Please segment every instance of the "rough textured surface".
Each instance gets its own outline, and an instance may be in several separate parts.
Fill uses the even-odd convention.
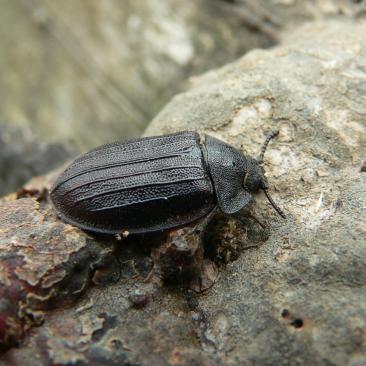
[[[211,292],[198,302],[208,317],[207,333],[213,344],[203,346],[205,350],[215,352],[225,364],[299,364],[358,365],[365,361],[366,297],[365,287],[366,273],[365,221],[366,175],[360,171],[366,152],[366,71],[365,24],[337,23],[323,24],[309,24],[288,38],[283,46],[270,51],[253,51],[237,62],[197,78],[189,92],[177,96],[157,117],[147,130],[147,134],[165,133],[186,128],[203,130],[221,137],[238,146],[242,145],[255,156],[265,131],[277,128],[281,131],[278,141],[269,146],[266,159],[268,176],[276,199],[285,210],[289,218],[285,223],[274,216],[270,218],[272,229],[270,240],[257,249],[246,252],[236,261],[228,266]],[[264,200],[259,198],[254,208],[257,218],[265,214]]]
[[[281,134],[268,148],[265,166],[274,197],[287,213],[287,222],[280,219],[270,208],[263,197],[258,196],[250,212],[271,226],[269,239],[264,241],[256,223],[249,219],[240,224],[220,217],[208,231],[205,256],[219,266],[218,274],[207,266],[207,277],[215,278],[213,285],[200,295],[176,285],[166,286],[136,278],[135,273],[145,278],[152,269],[144,239],[137,241],[113,241],[108,244],[119,247],[116,253],[120,263],[121,279],[116,283],[107,280],[108,285],[92,287],[73,305],[44,313],[44,324],[33,329],[20,345],[3,354],[1,363],[16,365],[88,364],[173,365],[363,365],[365,360],[366,298],[366,256],[365,237],[366,175],[363,169],[366,153],[365,115],[366,95],[366,23],[337,22],[313,23],[289,36],[282,46],[268,51],[253,51],[234,63],[194,79],[190,90],[174,98],[152,123],[145,134],[160,134],[182,129],[199,129],[217,136],[256,155],[267,130],[278,128]],[[84,234],[47,216],[48,204],[41,201],[42,212],[32,198],[13,202],[10,197],[4,207],[17,207],[20,203],[30,205],[24,216],[25,222],[53,225],[75,234],[75,248],[86,248]],[[2,208],[0,243],[14,253],[26,251],[28,239],[18,240],[19,235],[27,230],[20,217],[9,215]],[[28,283],[35,274],[22,269]],[[138,310],[135,305],[145,294],[147,298]],[[65,238],[55,235],[53,239],[63,245]],[[94,238],[96,245],[108,245],[101,239]],[[6,228],[12,224],[13,242]],[[220,249],[209,251],[215,242]],[[39,245],[43,248],[46,244],[41,237]],[[86,262],[80,261],[83,271]]]
[[[33,198],[18,198],[0,203],[0,273],[0,347],[3,349],[19,342],[32,326],[41,324],[44,318],[44,310],[57,306],[65,306],[74,298],[84,291],[93,276],[98,276],[98,269],[109,267],[108,272],[119,271],[116,259],[110,255],[112,251],[112,246],[102,246],[76,229],[59,221],[55,221],[55,216],[49,207],[43,207]]]

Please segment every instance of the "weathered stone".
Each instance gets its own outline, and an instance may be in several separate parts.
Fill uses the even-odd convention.
[[[204,293],[192,295],[178,286],[162,287],[135,279],[136,267],[149,274],[149,251],[144,239],[122,238],[118,242],[118,259],[121,271],[121,281],[91,287],[74,305],[43,313],[44,325],[34,328],[22,344],[3,353],[2,363],[16,365],[83,364],[196,365],[361,365],[365,358],[366,296],[364,289],[366,278],[365,216],[366,198],[366,174],[360,170],[366,154],[365,114],[366,96],[366,45],[364,38],[366,22],[340,20],[333,22],[312,23],[288,36],[281,46],[268,51],[258,50],[251,52],[236,62],[192,80],[191,89],[173,99],[151,124],[146,134],[161,134],[183,129],[199,129],[224,139],[238,147],[242,144],[249,153],[256,156],[265,132],[274,128],[280,129],[280,136],[269,145],[265,161],[265,166],[273,195],[289,217],[286,222],[276,215],[260,194],[249,211],[256,217],[270,225],[270,238],[263,242],[257,222],[244,218],[240,227],[230,221],[223,221],[222,234],[216,227],[208,241],[220,246],[209,255],[219,266],[219,275]],[[74,250],[86,250],[85,234],[55,220],[46,202],[37,203],[31,198],[3,203],[6,207],[19,205],[18,213],[6,217],[4,228],[12,225],[14,236],[18,231],[26,233],[30,224],[59,227],[50,243],[53,248],[60,242],[68,249],[71,243],[65,233],[72,233],[75,240]],[[16,264],[8,274],[34,280],[43,275],[42,266],[33,272]],[[13,253],[20,249],[25,253],[20,258],[27,258],[32,247],[12,245],[7,231],[0,234],[0,242]],[[136,292],[148,294],[150,301],[141,309],[132,308],[128,297]],[[101,237],[94,239],[98,254],[108,242]],[[68,268],[68,251],[55,257]],[[79,267],[84,271],[91,259],[85,256]],[[207,277],[212,279],[214,271],[207,268]],[[34,206],[27,210],[19,206],[30,203]],[[28,243],[28,237],[14,243]]]
[[[288,218],[286,222],[275,216],[260,195],[251,209],[257,218],[265,217],[271,226],[270,240],[259,247],[246,251],[224,269],[212,291],[199,300],[199,306],[207,316],[206,340],[201,345],[205,351],[215,353],[223,364],[275,365],[357,365],[365,359],[366,297],[364,286],[366,279],[366,211],[366,175],[359,170],[366,153],[366,62],[365,23],[333,22],[327,23],[312,23],[288,36],[282,46],[269,51],[253,51],[234,63],[194,79],[190,90],[177,96],[155,119],[145,133],[151,135],[185,129],[198,129],[224,139],[256,156],[265,132],[274,129],[280,129],[279,138],[269,145],[265,161],[266,170],[275,199],[286,211]],[[244,236],[247,246],[251,241],[248,236]]]
[[[18,343],[32,326],[38,325],[44,320],[44,310],[58,306],[64,306],[80,295],[85,289],[90,281],[91,275],[96,273],[108,263],[109,274],[118,267],[115,257],[110,257],[113,247],[106,245],[102,246],[79,230],[56,219],[49,206],[45,207],[34,199],[30,198],[22,198],[15,200],[10,200],[0,203],[0,310],[0,345],[2,349]]]

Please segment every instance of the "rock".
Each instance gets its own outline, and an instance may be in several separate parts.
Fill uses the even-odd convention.
[[[31,327],[43,323],[45,309],[68,305],[70,301],[84,291],[91,279],[100,270],[107,268],[109,273],[114,272],[117,265],[115,257],[110,257],[112,250],[111,246],[101,246],[78,230],[55,219],[54,215],[49,206],[41,207],[40,203],[31,198],[22,198],[17,200],[9,200],[0,204],[1,215],[0,220],[0,265],[1,269],[0,286],[0,347],[3,349],[20,341]]]
[[[256,156],[265,132],[275,129],[280,131],[279,138],[269,145],[265,161],[266,170],[275,199],[286,211],[288,219],[284,222],[272,212],[261,196],[252,207],[256,217],[265,217],[271,225],[271,238],[257,249],[245,251],[237,260],[226,267],[212,291],[198,302],[207,317],[207,327],[204,332],[207,341],[200,344],[203,349],[218,356],[223,364],[238,365],[302,365],[307,364],[358,365],[364,359],[366,319],[366,292],[362,290],[366,279],[365,214],[366,192],[366,174],[360,170],[366,153],[366,68],[365,23],[331,22],[327,23],[312,23],[287,36],[282,46],[269,51],[257,50],[251,52],[236,62],[195,79],[190,90],[175,97],[154,120],[145,133],[151,135],[185,129],[198,129],[224,139]]]
[[[366,21],[338,20],[308,24],[285,38],[282,45],[270,50],[255,50],[233,63],[194,79],[188,91],[175,97],[152,122],[145,134],[161,134],[183,129],[197,129],[222,138],[256,156],[265,133],[277,127],[281,135],[269,145],[265,161],[265,167],[273,196],[289,217],[286,221],[277,216],[260,194],[250,209],[253,215],[271,226],[268,241],[260,240],[255,221],[245,220],[241,229],[231,222],[224,223],[223,234],[213,229],[209,242],[224,240],[223,248],[211,254],[218,265],[219,274],[207,268],[207,276],[216,280],[203,294],[188,294],[178,286],[159,286],[136,279],[136,269],[149,273],[147,240],[129,237],[114,241],[92,237],[97,258],[105,247],[112,248],[120,266],[120,282],[110,279],[79,294],[79,300],[66,293],[64,299],[71,299],[68,308],[61,301],[56,309],[43,309],[44,323],[25,335],[24,342],[2,354],[2,364],[30,365],[71,364],[212,365],[361,365],[364,361],[366,318],[366,294],[363,289],[366,278],[365,218],[366,194],[366,174],[360,169],[365,159],[366,43]],[[50,225],[56,228],[50,244],[62,253],[74,250],[86,250],[86,234],[60,222],[50,213],[47,201],[35,202],[31,197],[16,201],[10,195],[0,211],[0,244],[8,250],[8,260],[27,258],[28,252],[45,261],[49,234],[27,247],[31,225],[43,226],[48,234]],[[55,256],[62,269],[72,264],[83,272],[96,257],[81,256],[72,261],[64,254]],[[149,302],[139,309],[132,307],[129,298],[135,292],[148,295]],[[20,267],[25,281],[42,276],[42,266],[34,264],[36,272]],[[6,273],[12,278],[20,271],[12,268]],[[73,233],[72,238],[65,236],[65,231]],[[60,288],[55,280],[55,290]],[[4,256],[0,263],[7,263]]]

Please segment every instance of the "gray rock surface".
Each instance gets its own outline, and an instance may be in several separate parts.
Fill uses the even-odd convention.
[[[265,207],[265,200],[259,197],[253,209],[257,217],[266,216],[272,227],[270,239],[259,248],[244,252],[238,260],[228,265],[212,291],[198,302],[208,317],[207,337],[213,342],[202,347],[218,355],[224,364],[275,365],[360,365],[365,363],[366,295],[366,175],[360,169],[366,156],[366,46],[364,39],[366,24],[341,23],[311,23],[287,37],[282,46],[269,51],[258,50],[251,52],[236,62],[195,79],[190,90],[177,96],[155,119],[146,131],[148,135],[184,129],[198,129],[222,138],[239,147],[242,143],[247,151],[255,156],[265,131],[279,128],[280,134],[278,141],[269,146],[266,158],[267,173],[276,201],[287,211],[288,219],[284,222]]]
[[[366,253],[365,238],[366,176],[363,168],[366,157],[366,45],[364,38],[366,22],[339,21],[311,23],[288,36],[282,45],[270,50],[255,50],[233,63],[191,80],[190,90],[174,98],[153,121],[145,134],[161,134],[183,129],[196,129],[222,138],[256,156],[266,131],[278,128],[281,135],[269,145],[265,161],[265,166],[274,198],[288,214],[285,222],[273,212],[260,194],[250,210],[257,217],[271,225],[268,241],[260,241],[252,232],[257,225],[249,220],[240,234],[232,222],[225,223],[219,233],[217,225],[212,232],[215,241],[236,240],[239,254],[218,262],[219,272],[215,283],[203,293],[190,297],[177,286],[162,286],[137,279],[132,269],[149,267],[144,265],[147,255],[143,243],[119,241],[120,249],[117,253],[121,269],[120,281],[95,286],[83,292],[83,296],[69,307],[57,307],[43,314],[44,324],[26,334],[23,343],[3,354],[1,363],[16,365],[90,364],[103,365],[343,365],[356,366],[365,364],[366,294]],[[23,256],[28,252],[27,233],[18,237],[17,233],[29,229],[14,221],[14,236],[8,244],[10,253]],[[49,211],[48,203],[44,200],[38,214],[25,216],[26,222],[36,217],[42,224],[56,225],[57,220]],[[131,297],[141,296],[147,293],[150,300],[141,310],[131,307]],[[70,228],[74,238],[85,248],[85,234]],[[12,197],[7,197],[2,213],[16,207]],[[10,218],[3,213],[0,219],[4,227]],[[31,209],[33,198],[22,200]],[[44,183],[36,181],[32,183],[40,189]],[[48,238],[39,238],[46,246]],[[78,268],[75,257],[71,263]],[[101,242],[92,248],[102,247]],[[33,271],[39,272],[35,264]]]

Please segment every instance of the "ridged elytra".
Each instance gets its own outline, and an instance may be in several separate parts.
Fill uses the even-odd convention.
[[[178,133],[161,136],[139,138],[125,142],[119,142],[101,146],[79,157],[59,176],[51,190],[50,196],[52,204],[58,216],[66,222],[88,231],[111,234],[126,232],[133,234],[152,232],[183,226],[207,215],[217,207],[226,214],[233,214],[245,207],[251,202],[254,193],[262,189],[277,212],[284,218],[284,214],[273,201],[268,192],[268,185],[262,165],[264,153],[268,143],[278,132],[270,134],[263,145],[258,159],[247,156],[234,147],[209,135],[204,135],[202,140],[197,132],[184,131]]]

